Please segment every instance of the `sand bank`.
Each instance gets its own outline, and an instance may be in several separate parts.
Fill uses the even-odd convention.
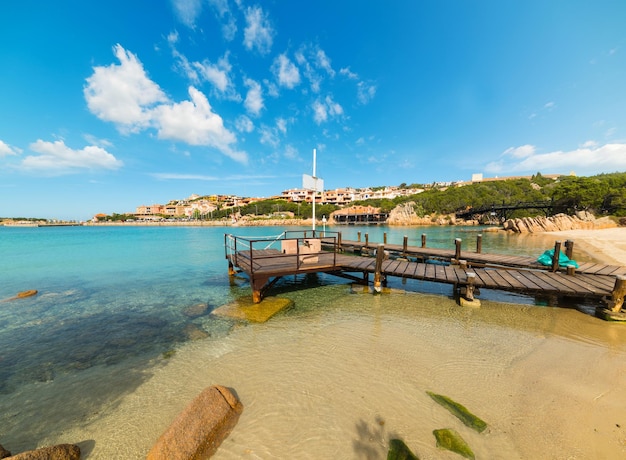
[[[607,264],[625,266],[626,264],[626,227],[593,230],[575,230],[552,232],[547,232],[546,235],[560,236],[563,240],[570,239],[574,241],[576,250],[584,251],[592,257]]]

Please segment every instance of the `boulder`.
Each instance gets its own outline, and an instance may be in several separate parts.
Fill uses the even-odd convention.
[[[516,233],[530,233],[560,231],[583,229],[599,229],[616,227],[615,222],[609,218],[604,217],[598,220],[590,213],[584,211],[578,212],[575,216],[571,216],[564,214],[559,214],[549,217],[529,217],[510,219],[503,223],[503,229],[509,231]]]
[[[165,432],[161,435],[147,455],[146,460],[187,460],[206,459],[215,453],[220,445],[228,436],[236,424],[243,409],[243,405],[229,389],[219,385],[215,385],[204,390],[180,413]]]
[[[58,444],[60,445],[51,446],[29,451],[23,452],[7,458],[11,460],[80,460],[81,453],[79,446],[72,444]]]

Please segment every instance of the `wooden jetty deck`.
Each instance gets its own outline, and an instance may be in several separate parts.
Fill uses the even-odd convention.
[[[626,292],[626,267],[589,264],[584,269],[582,264],[578,270],[551,270],[529,257],[523,257],[460,251],[459,246],[452,250],[410,247],[403,245],[374,244],[349,241],[341,242],[341,234],[318,236],[310,232],[286,232],[282,237],[274,240],[243,238],[225,234],[226,258],[229,264],[229,273],[244,272],[249,276],[255,302],[260,302],[268,289],[283,276],[310,273],[326,273],[347,278],[368,285],[370,273],[374,275],[373,285],[377,289],[385,284],[388,277],[395,277],[449,284],[467,302],[472,302],[480,289],[494,289],[556,299],[568,297],[582,299],[603,300],[610,312],[620,314]],[[376,257],[346,254],[347,247],[362,253],[375,250]],[[438,263],[429,263],[433,259]]]

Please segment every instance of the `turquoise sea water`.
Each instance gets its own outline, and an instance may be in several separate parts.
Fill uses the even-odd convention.
[[[301,230],[305,228],[261,227],[103,227],[0,228],[0,299],[8,299],[23,291],[35,289],[39,291],[37,296],[0,303],[0,444],[12,444],[19,449],[32,447],[37,438],[52,428],[46,424],[46,413],[13,408],[16,400],[24,401],[24,408],[46,403],[31,400],[25,389],[82,373],[90,373],[90,378],[111,379],[110,389],[93,394],[64,421],[68,426],[78,423],[99,404],[105,404],[131,388],[116,388],[110,369],[148,369],[165,353],[190,340],[189,326],[205,332],[210,340],[218,341],[226,337],[233,326],[233,321],[207,315],[197,318],[185,314],[185,309],[200,304],[208,305],[209,310],[251,293],[248,283],[241,279],[232,285],[229,281],[224,253],[224,233],[233,233],[242,236],[274,236],[285,230]],[[420,245],[421,234],[427,234],[427,246],[453,248],[455,238],[462,238],[466,248],[474,248],[477,234],[485,230],[477,227],[430,227],[408,228],[366,227],[336,227],[347,241],[367,233],[370,242],[382,242],[385,232],[389,243],[401,244],[404,236],[408,236],[410,245]],[[291,315],[327,304],[340,304],[348,291],[331,287],[345,284],[345,280],[327,275],[311,279],[288,279],[277,285],[275,292],[298,299]],[[513,235],[485,232],[483,236],[483,252],[539,255],[549,243],[544,239],[526,239]],[[449,286],[392,280],[392,286],[444,296],[452,295]],[[484,293],[495,300],[533,304],[533,299],[502,293]]]

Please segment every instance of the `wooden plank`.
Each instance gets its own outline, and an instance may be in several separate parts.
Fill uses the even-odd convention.
[[[502,289],[509,290],[513,287],[511,283],[501,275],[500,271],[494,270],[485,270],[486,273],[487,271],[497,285],[501,287]]]
[[[436,279],[435,265],[433,264],[423,264],[425,265],[425,269],[424,278],[432,281]]]

